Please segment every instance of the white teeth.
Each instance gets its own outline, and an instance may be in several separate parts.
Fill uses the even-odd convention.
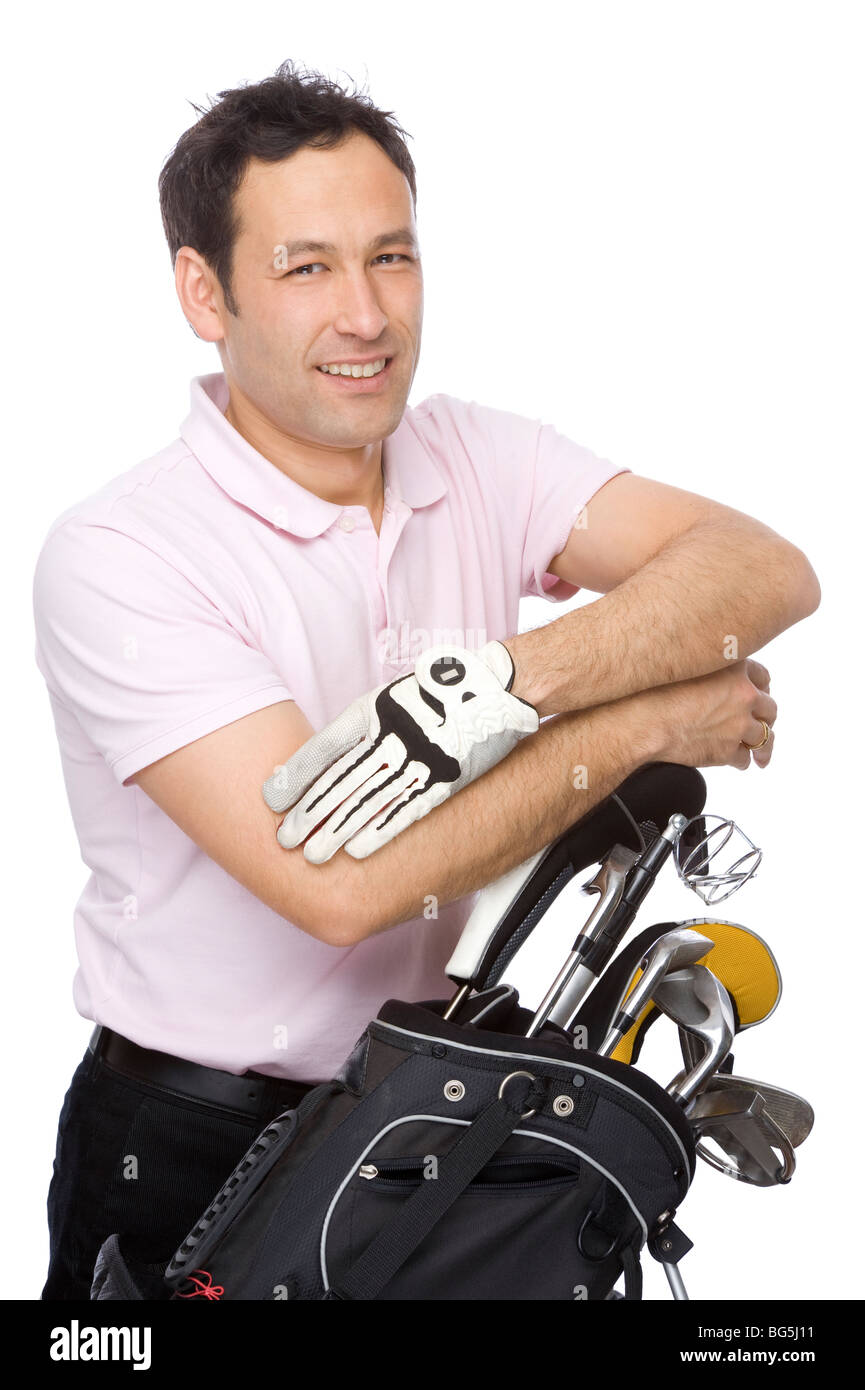
[[[364,365],[354,364],[329,364],[318,367],[321,371],[331,374],[349,376],[356,378],[365,377],[371,377],[378,374],[385,366],[388,359],[384,358]]]

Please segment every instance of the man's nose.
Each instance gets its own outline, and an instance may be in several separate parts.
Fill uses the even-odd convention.
[[[378,300],[375,287],[365,273],[361,271],[341,278],[338,290],[338,311],[334,321],[334,327],[338,332],[349,336],[353,334],[366,340],[379,338],[389,322]]]

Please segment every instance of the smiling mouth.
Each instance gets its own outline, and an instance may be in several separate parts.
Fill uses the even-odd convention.
[[[383,354],[378,357],[356,362],[336,362],[325,364],[319,364],[318,370],[326,374],[350,376],[356,379],[362,377],[366,379],[378,374],[389,365],[392,358]]]
[[[369,392],[389,380],[389,375],[394,357],[384,357],[365,364],[341,364],[339,372],[328,369],[338,364],[319,365],[316,369],[320,375],[342,388],[359,392]]]

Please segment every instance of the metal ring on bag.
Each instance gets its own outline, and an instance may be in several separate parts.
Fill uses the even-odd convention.
[[[502,1082],[499,1089],[498,1094],[499,1099],[503,1098],[503,1091],[508,1081],[518,1076],[524,1076],[529,1078],[533,1083],[536,1079],[532,1073],[520,1070],[509,1074]],[[536,1113],[536,1109],[531,1109],[521,1114],[520,1118],[525,1119],[532,1116]]]
[[[610,1237],[608,1232],[596,1226],[596,1231],[601,1229],[601,1234],[609,1238],[610,1243],[603,1253],[596,1255],[590,1255],[583,1247],[583,1237],[589,1223],[594,1221],[599,1213],[589,1209],[579,1229],[577,1240],[577,1247],[584,1258],[593,1262],[600,1262],[609,1258],[615,1249],[617,1242],[617,1236]]]

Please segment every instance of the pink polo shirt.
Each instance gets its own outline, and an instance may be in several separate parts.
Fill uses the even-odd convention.
[[[518,599],[531,593],[559,602],[577,591],[546,571],[590,496],[621,469],[536,420],[439,393],[406,410],[397,430],[383,441],[384,511],[379,536],[365,507],[334,505],[301,487],[255,450],[224,418],[229,392],[222,372],[193,379],[190,410],[176,440],[61,514],[50,527],[36,562],[33,590],[37,664],[48,687],[70,808],[89,878],[73,910],[79,965],[72,987],[77,1011],[141,1044],[239,1074],[248,1069],[309,1082],[330,1078],[385,999],[446,997],[452,989],[443,972],[476,895],[342,949],[318,941],[267,907],[196,846],[128,777],[180,747],[277,701],[295,700],[316,730],[335,717],[358,695],[407,670],[426,645],[453,640],[473,649],[518,632]]]

